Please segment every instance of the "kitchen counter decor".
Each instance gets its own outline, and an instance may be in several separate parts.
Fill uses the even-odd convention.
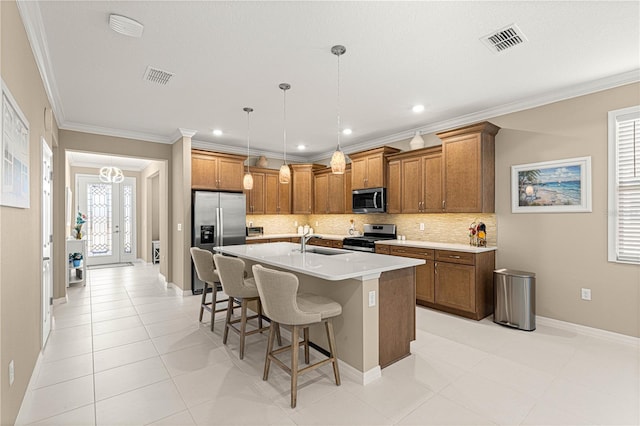
[[[468,228],[469,231],[470,245],[476,247],[487,247],[486,230],[486,225],[482,222],[477,222],[477,218]]]

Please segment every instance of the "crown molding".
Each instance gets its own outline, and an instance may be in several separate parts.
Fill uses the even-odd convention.
[[[192,148],[201,149],[218,152],[233,154],[246,155],[246,148],[203,141],[196,140],[192,139]],[[282,159],[282,153],[250,148],[251,156],[264,156],[273,159]],[[303,163],[310,162],[309,158],[297,155],[293,155],[287,154],[287,160]]]
[[[199,131],[183,128],[178,128],[177,130],[177,134],[183,137],[186,137],[191,138]]]
[[[16,2],[36,63],[41,76],[48,99],[51,104],[58,127],[65,122],[65,116],[63,106],[56,83],[52,65],[50,61],[50,57],[47,39],[38,2],[34,1],[18,0]]]
[[[491,119],[500,116],[525,110],[602,91],[629,84],[640,82],[640,69],[635,69],[630,71],[571,86],[513,102],[472,113],[414,128],[362,142],[342,147],[343,151],[347,154],[375,148],[385,144],[412,138],[417,130],[421,135],[435,133]],[[317,161],[329,158],[334,150],[308,157],[308,161]]]
[[[108,128],[97,126],[71,122],[65,122],[60,127],[60,129],[101,135],[122,138],[132,139],[151,142],[167,144],[172,144],[176,139],[151,133],[147,133],[123,130],[121,129]]]

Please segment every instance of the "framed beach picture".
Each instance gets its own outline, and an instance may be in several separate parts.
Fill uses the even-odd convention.
[[[565,212],[591,212],[591,156],[511,166],[512,213],[542,213]]]
[[[3,81],[1,81],[1,111],[2,117],[0,129],[0,151],[2,155],[0,159],[0,205],[21,208],[30,208],[29,182],[30,170],[29,149],[29,123]]]

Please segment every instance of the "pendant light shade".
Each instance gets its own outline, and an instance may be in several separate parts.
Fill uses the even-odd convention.
[[[250,125],[249,116],[253,109],[249,107],[242,108],[247,114],[247,165],[246,172],[243,179],[243,187],[245,190],[249,190],[253,189],[253,178],[249,170],[250,146]]]
[[[290,183],[291,179],[291,172],[289,167],[286,161],[286,91],[291,88],[290,84],[286,83],[282,83],[278,86],[283,92],[283,160],[284,162],[280,169],[279,174],[279,183],[284,184]]]
[[[338,60],[337,92],[337,108],[338,140],[337,149],[333,154],[330,163],[333,174],[344,174],[346,166],[346,159],[344,154],[341,149],[340,142],[341,134],[340,101],[340,56],[346,52],[346,48],[341,45],[336,45],[331,48],[331,53],[337,56]]]

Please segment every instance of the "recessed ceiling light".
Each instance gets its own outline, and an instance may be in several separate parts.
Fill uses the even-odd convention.
[[[213,131],[213,135],[218,136],[222,136],[223,134],[222,130],[218,129],[214,129]]]
[[[306,149],[306,146],[303,144],[298,144],[297,147],[298,150],[302,151]]]
[[[418,113],[423,112],[425,108],[424,105],[417,105],[413,106],[412,110],[414,113]]]
[[[342,133],[345,135],[350,135],[352,134],[352,130],[348,128],[344,128],[346,129],[343,129]]]
[[[144,26],[140,23],[130,18],[121,15],[111,14],[109,17],[109,24],[110,28],[116,32],[128,36],[137,38],[141,37],[144,29]]]

